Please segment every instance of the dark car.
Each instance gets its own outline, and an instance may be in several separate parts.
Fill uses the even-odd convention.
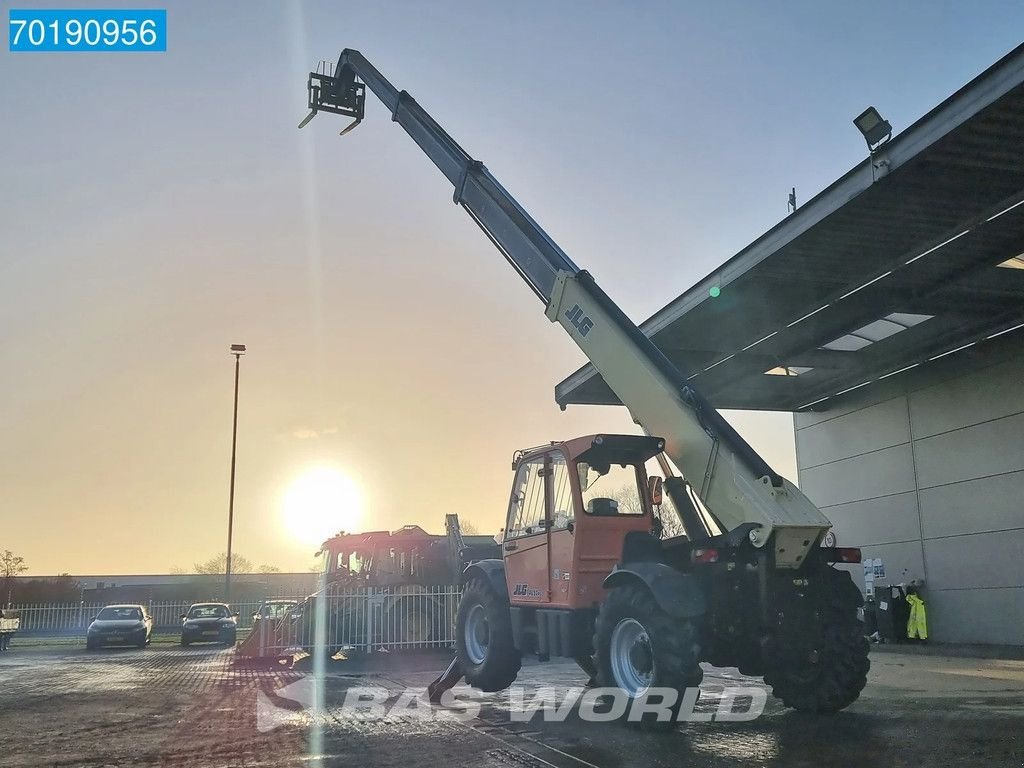
[[[196,642],[210,642],[234,645],[236,641],[238,614],[232,612],[228,605],[221,603],[199,603],[191,605],[187,613],[181,615],[182,621],[181,645],[186,646]]]
[[[102,608],[96,616],[91,618],[87,632],[86,647],[91,650],[110,645],[132,645],[143,648],[151,641],[153,620],[143,605],[111,605]]]

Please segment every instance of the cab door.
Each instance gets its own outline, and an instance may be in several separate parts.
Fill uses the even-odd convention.
[[[550,473],[548,480],[549,515],[548,536],[549,557],[547,563],[550,588],[550,603],[552,607],[566,608],[574,606],[573,589],[574,585],[573,560],[576,524],[575,483],[564,454],[560,451],[551,454]]]
[[[511,604],[546,604],[550,602],[549,541],[549,526],[547,490],[551,461],[551,454],[543,454],[520,462],[514,478],[503,544],[503,556]]]

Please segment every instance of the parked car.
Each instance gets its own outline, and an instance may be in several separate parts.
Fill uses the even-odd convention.
[[[91,650],[110,645],[133,645],[143,649],[151,640],[153,620],[143,605],[110,605],[101,609],[97,615],[91,618],[87,631],[86,644],[87,649]]]
[[[238,613],[233,613],[226,603],[198,603],[192,605],[187,612],[181,615],[182,622],[181,645],[186,646],[196,642],[214,642],[232,646],[236,643]]]

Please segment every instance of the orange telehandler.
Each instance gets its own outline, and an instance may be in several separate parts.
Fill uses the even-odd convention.
[[[367,87],[454,187],[454,202],[464,209],[544,304],[547,318],[562,325],[647,435],[593,435],[517,452],[501,558],[473,562],[463,574],[465,586],[457,617],[457,658],[434,692],[463,676],[474,686],[494,692],[512,684],[525,655],[574,658],[604,686],[615,686],[635,700],[654,688],[682,689],[700,683],[701,661],[763,676],[777,698],[800,711],[833,712],[853,703],[867,681],[868,649],[858,612],[863,600],[849,573],[834,565],[860,562],[860,550],[820,546],[831,524],[797,487],[774,471],[703,397],[691,381],[635,325],[584,270],[580,270],[481,163],[464,151],[407,92],[398,90],[356,50],[345,49],[337,61],[309,74],[307,85],[309,111],[300,128],[322,111],[353,117],[343,135],[363,120]],[[663,487],[679,516],[685,535],[661,538],[653,512]],[[665,478],[647,479],[646,463],[656,459]]]

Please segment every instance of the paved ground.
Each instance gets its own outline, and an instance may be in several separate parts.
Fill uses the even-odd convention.
[[[412,698],[403,711],[372,721],[341,709],[347,691],[358,686],[386,687],[393,706],[406,686],[424,686],[441,666],[439,657],[391,658],[374,668],[333,661],[324,677],[322,714],[312,716],[306,707],[315,676],[306,669],[246,670],[232,667],[232,650],[155,646],[147,649],[92,653],[70,648],[24,648],[0,655],[0,765],[15,768],[43,766],[282,766],[348,765],[412,768],[628,768],[644,766],[832,766],[1023,765],[1024,753],[1024,662],[874,652],[869,685],[861,699],[846,712],[831,717],[809,717],[786,711],[771,700],[762,716],[751,722],[692,722],[666,735],[643,734],[620,725],[584,722],[574,715],[566,722],[545,722],[541,714],[528,723],[511,722],[508,695],[486,695],[479,717],[467,722],[436,719],[437,710],[416,708]],[[571,664],[532,665],[524,669],[521,680],[536,685],[582,686],[583,678]],[[707,671],[697,712],[714,712],[724,685],[760,686],[759,682],[719,669]]]

